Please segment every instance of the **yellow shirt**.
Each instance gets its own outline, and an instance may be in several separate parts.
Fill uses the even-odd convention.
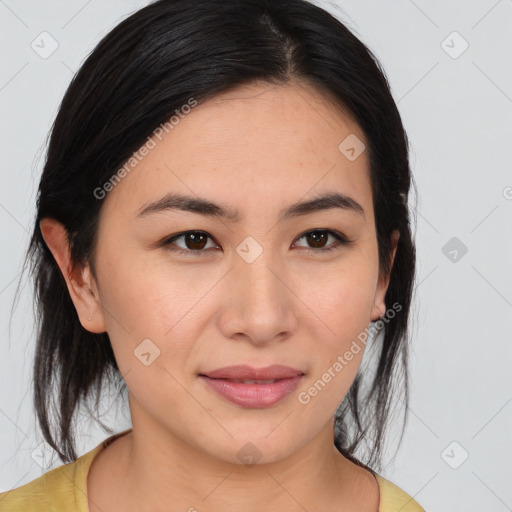
[[[94,458],[99,452],[118,437],[132,430],[130,429],[107,438],[94,449],[79,457],[75,461],[51,470],[32,481],[15,489],[0,494],[0,512],[89,512],[87,496],[87,477],[89,469]],[[380,491],[380,503],[378,512],[425,512],[423,508],[406,493],[388,480],[373,472],[378,482]]]

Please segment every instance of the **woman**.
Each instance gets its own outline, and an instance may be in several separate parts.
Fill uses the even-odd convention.
[[[138,11],[115,27],[92,52],[68,88],[54,125],[39,190],[36,221],[29,250],[40,316],[35,361],[35,405],[44,438],[66,464],[0,496],[1,510],[105,512],[157,510],[296,510],[421,511],[420,505],[404,491],[378,474],[397,370],[402,378],[399,390],[407,404],[407,329],[416,262],[406,202],[411,182],[407,138],[384,75],[372,53],[337,19],[305,0],[211,0],[205,1],[159,0]],[[78,407],[94,395],[98,400],[107,378],[124,385],[128,396],[132,428],[113,436],[80,458],[75,452],[73,421]],[[377,359],[375,365],[361,365],[367,346]],[[357,456],[364,442],[370,447],[366,457]],[[50,408],[55,393],[58,412]]]

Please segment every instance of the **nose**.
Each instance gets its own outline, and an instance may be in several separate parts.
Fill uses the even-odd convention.
[[[288,339],[295,331],[298,324],[298,310],[300,301],[288,284],[289,279],[283,266],[279,264],[269,251],[263,251],[255,259],[240,257],[234,258],[234,266],[224,283],[227,288],[224,295],[228,299],[222,304],[219,318],[219,326],[225,337],[235,340],[245,340],[249,343],[256,345],[265,345]]]

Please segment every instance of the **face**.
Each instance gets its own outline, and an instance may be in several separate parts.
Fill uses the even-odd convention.
[[[338,147],[349,136],[365,141],[362,131],[314,89],[296,83],[284,86],[258,85],[245,86],[195,107],[160,139],[153,137],[154,147],[103,199],[95,259],[97,279],[91,286],[98,300],[80,315],[84,327],[98,332],[107,331],[122,375],[129,389],[133,425],[153,425],[205,453],[228,462],[240,463],[240,449],[250,442],[258,448],[264,462],[278,461],[308,443],[333,421],[333,415],[354,380],[366,346],[360,342],[357,353],[352,342],[386,309],[383,300],[388,283],[379,279],[378,254],[367,151],[350,159]],[[277,384],[234,384],[201,376],[232,365],[247,365],[257,369],[280,364],[299,371],[301,376]],[[168,194],[177,194],[219,205],[205,212],[150,206]],[[352,207],[343,207],[337,202],[283,212],[296,203],[307,203],[328,194],[340,194],[352,200]],[[214,215],[222,208],[228,215]]]

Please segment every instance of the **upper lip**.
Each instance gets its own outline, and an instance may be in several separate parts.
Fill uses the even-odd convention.
[[[246,365],[234,365],[199,374],[205,376],[212,378],[240,380],[268,380],[289,378],[305,374],[300,370],[282,365],[274,365],[261,368],[256,368]]]

